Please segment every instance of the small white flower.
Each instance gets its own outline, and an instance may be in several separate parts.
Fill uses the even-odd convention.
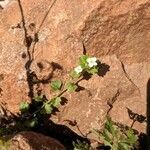
[[[79,66],[74,69],[77,74],[81,73],[83,69],[81,68],[83,67]]]
[[[92,58],[88,58],[87,61],[88,65],[90,68],[94,66],[97,66],[97,61],[96,63],[97,59],[96,57],[90,57]]]

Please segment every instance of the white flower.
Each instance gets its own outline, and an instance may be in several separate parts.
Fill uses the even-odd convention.
[[[81,73],[83,69],[81,68],[83,67],[79,66],[74,69],[77,74]]]
[[[97,66],[97,61],[96,63],[97,59],[96,57],[90,57],[92,58],[88,58],[87,61],[88,65],[90,68],[94,66]]]

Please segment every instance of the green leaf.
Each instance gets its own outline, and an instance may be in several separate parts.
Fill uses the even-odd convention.
[[[50,103],[52,106],[57,108],[61,103],[61,98],[59,97],[55,97],[57,98],[53,98]]]
[[[103,136],[104,142],[105,144],[108,143],[106,144],[110,143],[111,144],[113,142],[107,129],[104,129],[104,130],[101,135],[102,136]],[[109,145],[108,144],[108,146],[109,146]]]
[[[107,122],[106,120],[105,128],[113,135],[111,136],[116,136],[115,133],[115,128],[113,123],[110,117],[107,117]]]
[[[104,145],[107,145],[111,147],[111,150],[130,150],[135,148],[138,144],[138,138],[136,134],[134,133],[132,129],[127,130],[123,131],[117,126],[114,123],[109,116],[108,118],[107,116],[107,120],[104,127],[103,132],[99,133],[98,137],[104,142]]]
[[[80,142],[82,141],[77,140],[75,143],[73,140],[73,144],[74,148],[73,150],[89,150],[90,147],[88,143],[84,141]]]
[[[126,131],[126,133],[127,137],[122,140],[122,142],[126,143],[132,147],[136,146],[138,143],[138,137],[137,136],[132,129],[130,129]]]
[[[66,85],[68,86],[66,87],[68,92],[73,92],[79,87],[75,84],[70,82]]]
[[[51,100],[50,102],[45,104],[43,109],[41,110],[41,114],[51,114],[55,106],[57,108],[61,103],[61,98],[59,97],[57,97],[52,99]]]
[[[111,143],[104,139],[103,141],[105,146],[113,147],[111,146],[113,146],[112,143]]]
[[[55,80],[51,82],[51,87],[54,91],[59,90],[60,90],[62,86],[62,82],[59,80]]]
[[[137,135],[135,135],[134,131],[131,129],[130,128],[127,132],[127,136],[129,140],[130,144],[135,144],[136,143],[138,139]]]
[[[70,75],[74,80],[74,78],[78,78],[82,75],[79,73],[78,75],[74,70],[70,73]]]
[[[36,96],[33,98],[36,102],[40,102],[43,101],[43,95],[39,95],[41,96]]]
[[[118,143],[118,149],[121,150],[130,150],[128,144],[124,143],[120,143],[122,142]]]
[[[98,73],[98,69],[99,68],[95,67],[93,68],[92,68],[86,71],[88,72],[88,73],[93,75]]]
[[[35,117],[34,119],[28,120],[25,121],[25,125],[30,128],[31,128],[35,127],[38,123],[37,119]]]
[[[118,147],[118,143],[116,143],[110,146],[111,148],[111,150],[119,150]]]
[[[86,55],[82,55],[79,59],[79,63],[83,69],[87,68],[88,66],[87,59],[90,57]]]
[[[53,110],[53,108],[51,104],[45,104],[44,108],[44,112],[43,110],[42,113],[47,114],[51,114]]]
[[[93,130],[96,135],[97,135],[101,142],[102,140],[106,146],[111,146],[112,142],[113,142],[111,138],[108,136],[110,135],[106,128],[104,128],[103,132],[98,131],[100,130],[95,129]]]
[[[24,101],[25,102],[21,102],[19,108],[22,113],[24,113],[28,111],[29,109],[29,103]]]

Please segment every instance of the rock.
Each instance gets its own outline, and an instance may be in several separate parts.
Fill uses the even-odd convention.
[[[84,43],[87,53],[98,57],[102,63],[104,63],[101,76],[95,76],[88,81],[83,81],[79,84],[86,88],[80,92],[66,95],[68,102],[65,106],[60,107],[60,112],[55,116],[51,117],[56,123],[60,123],[68,126],[80,135],[87,135],[92,128],[102,129],[106,114],[109,109],[108,102],[115,101],[110,113],[114,120],[129,125],[133,122],[128,117],[127,107],[131,110],[146,116],[146,86],[150,73],[150,58],[148,57],[150,54],[150,32],[149,28],[150,24],[150,4],[149,0],[128,0],[124,1],[120,0],[107,1],[101,0],[98,1],[94,0],[71,0],[63,1],[65,0],[56,1],[51,8],[52,1],[47,0],[29,1],[25,0],[21,2],[25,24],[28,34],[29,45],[31,44],[30,51],[34,50],[34,58],[29,69],[28,66],[28,59],[27,48],[25,43],[24,30],[21,20],[22,20],[19,6],[16,0],[0,12],[0,33],[1,37],[0,50],[0,72],[3,78],[0,82],[1,93],[0,94],[0,101],[5,102],[8,109],[14,112],[18,112],[18,104],[23,100],[30,100],[28,96],[29,92],[27,73],[28,69],[36,74],[41,79],[50,77],[47,83],[44,83],[41,87],[48,98],[50,98],[49,87],[48,83],[53,78],[57,78],[66,79],[68,73],[76,64],[77,59],[83,52],[83,47],[82,43]],[[136,122],[134,127],[138,130],[144,132],[146,124]],[[78,126],[70,126],[67,120],[76,121]],[[46,68],[41,69],[39,64],[42,62]],[[33,40],[37,40],[37,44],[30,43]],[[36,31],[36,39],[33,38]],[[60,64],[60,68],[55,64]]]
[[[0,3],[0,7],[3,9],[9,4],[10,0],[1,0]]]
[[[114,55],[114,56],[101,57],[101,61],[105,63],[110,66],[110,71],[108,71],[104,77],[94,76],[88,81],[83,81],[78,84],[85,88],[85,90],[78,92],[80,93],[75,93],[69,96],[68,97],[68,102],[67,104],[58,115],[59,121],[61,124],[70,125],[64,120],[76,120],[78,127],[79,128],[70,126],[75,131],[81,134],[87,135],[91,138],[93,138],[93,135],[88,134],[90,130],[94,128],[98,129],[102,129],[105,118],[106,120],[106,115],[110,108],[108,103],[111,103],[113,107],[109,113],[115,122],[121,123],[130,126],[134,120],[131,120],[128,113],[128,109],[132,110],[133,112],[146,117],[146,89],[146,85],[149,77],[150,71],[150,63],[143,63],[139,64],[125,65],[123,70],[120,60]],[[144,121],[141,123],[136,121],[133,128],[139,131],[144,132],[146,131],[146,122]]]
[[[9,148],[11,150],[50,150],[48,149],[53,150],[65,150],[64,146],[61,143],[54,139],[43,135],[38,133],[36,133],[29,131],[23,131],[25,132],[21,132],[16,135],[12,138],[10,142],[11,144]]]
[[[147,96],[147,83],[150,76],[150,63],[148,62],[149,63],[143,62],[145,63],[134,64],[130,66],[127,65],[125,68],[130,78],[133,82],[139,89],[139,95],[129,96],[133,93],[132,92],[127,96],[126,94],[125,100],[121,100],[115,103],[113,108],[111,112],[111,115],[114,120],[125,124],[131,126],[133,122],[133,119],[128,119],[134,115],[134,114],[138,114],[139,115],[139,119],[134,123],[133,128],[134,128],[145,133],[146,133],[146,118],[148,114],[146,114],[148,109],[147,106],[148,99]],[[129,110],[133,111],[131,112],[131,114]]]

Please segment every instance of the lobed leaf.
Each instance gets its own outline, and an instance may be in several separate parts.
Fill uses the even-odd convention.
[[[68,92],[73,92],[79,87],[77,85],[71,82],[70,81],[67,85],[67,87],[66,87]]]
[[[116,136],[115,133],[115,128],[113,123],[110,117],[107,117],[107,121],[105,125],[105,128],[113,135],[111,136]]]
[[[79,78],[81,75],[81,73],[77,74],[74,70],[70,73],[70,77],[74,78],[72,79]]]
[[[42,113],[47,114],[51,114],[53,110],[53,109],[52,105],[48,103],[49,104],[45,104],[44,109],[43,107]]]
[[[86,55],[82,55],[79,59],[79,63],[83,69],[87,68],[88,66],[87,59],[90,57]]]
[[[40,96],[36,96],[33,98],[36,102],[40,102],[43,101],[43,96],[41,94]]]
[[[24,113],[28,111],[29,109],[29,103],[24,101],[25,102],[21,102],[19,108],[22,113]]]
[[[62,85],[62,81],[58,80],[55,80],[51,82],[51,87],[54,91],[61,90]]]
[[[87,70],[88,73],[93,75],[98,73],[98,68],[97,67],[93,67],[93,68]]]
[[[52,106],[57,108],[61,103],[61,98],[59,97],[55,97],[57,98],[53,98],[50,103]]]

